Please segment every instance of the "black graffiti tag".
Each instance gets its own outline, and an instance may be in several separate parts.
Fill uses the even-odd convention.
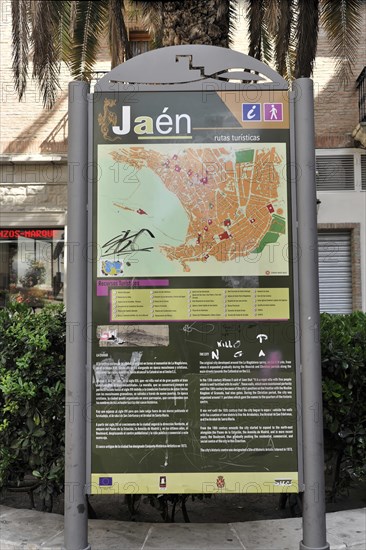
[[[152,238],[155,238],[154,234],[149,230],[144,228],[135,233],[131,233],[131,230],[127,230],[123,231],[118,235],[105,243],[102,247],[103,252],[103,256],[110,256],[142,252],[150,252],[154,248],[153,246],[140,248],[137,241],[145,232]]]

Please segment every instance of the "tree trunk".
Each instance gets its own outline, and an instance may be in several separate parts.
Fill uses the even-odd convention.
[[[162,14],[163,36],[162,42],[163,46],[181,45],[188,44],[199,44],[212,45],[224,47],[229,47],[229,38],[230,8],[230,2],[226,0],[185,0],[183,1],[170,1],[161,3]]]

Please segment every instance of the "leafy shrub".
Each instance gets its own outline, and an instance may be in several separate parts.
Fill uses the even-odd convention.
[[[352,480],[366,479],[366,322],[366,314],[361,312],[355,312],[349,315],[331,315],[325,313],[321,315],[321,344],[323,387],[324,435],[327,481],[330,481],[330,496],[333,497],[351,484]]]
[[[0,487],[19,485],[23,483],[26,476],[32,475],[39,480],[38,491],[42,500],[49,503],[54,495],[62,491],[63,487],[64,449],[64,390],[65,364],[65,314],[61,305],[47,305],[39,312],[35,313],[31,307],[21,303],[13,303],[0,311]]]

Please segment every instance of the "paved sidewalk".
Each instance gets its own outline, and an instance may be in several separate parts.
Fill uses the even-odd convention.
[[[89,520],[89,542],[93,550],[299,550],[299,542],[302,537],[301,518],[222,524],[186,523],[182,524],[146,523],[99,520]],[[63,545],[63,516],[24,509],[16,509],[0,505],[0,550],[60,550]],[[327,514],[327,538],[332,550],[366,550],[366,508],[351,510]]]

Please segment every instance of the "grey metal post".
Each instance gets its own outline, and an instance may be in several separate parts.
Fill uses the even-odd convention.
[[[295,103],[295,148],[297,175],[298,232],[299,256],[299,283],[301,340],[300,351],[302,374],[302,409],[303,431],[304,466],[303,538],[300,544],[300,550],[329,550],[329,545],[326,541],[324,466],[321,373],[319,293],[317,233],[317,216],[315,170],[314,107],[312,79],[301,78],[294,81]]]
[[[88,516],[85,492],[86,474],[86,423],[85,416],[86,394],[86,341],[85,337],[86,323],[86,293],[87,270],[86,266],[87,226],[87,206],[88,126],[88,109],[87,94],[90,86],[84,82],[76,81],[69,84],[68,121],[69,119],[68,148],[69,180],[68,185],[67,270],[67,303],[66,382],[65,456],[65,489],[64,544],[65,550],[88,550]]]

